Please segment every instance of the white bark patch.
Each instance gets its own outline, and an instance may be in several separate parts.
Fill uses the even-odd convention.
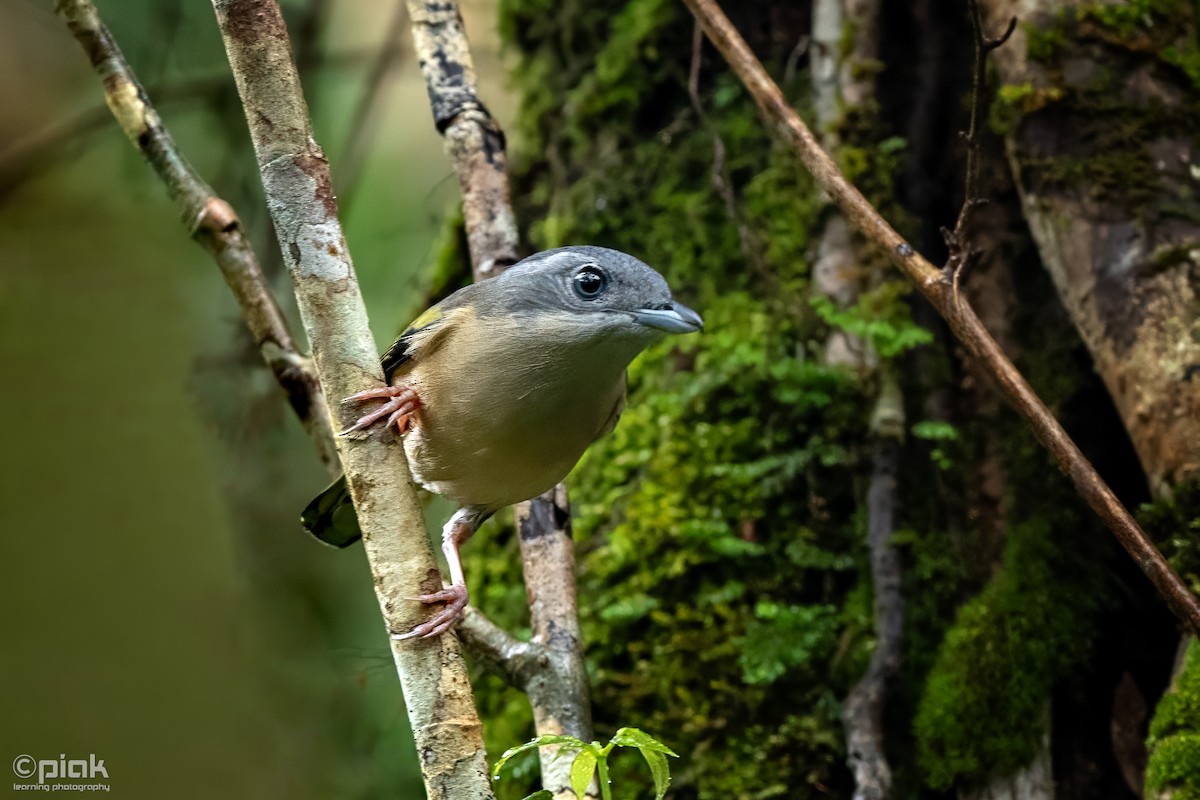
[[[336,221],[301,225],[294,240],[298,248],[299,260],[296,269],[300,275],[309,276],[330,282],[344,280],[350,276],[350,266],[345,243],[340,226]]]

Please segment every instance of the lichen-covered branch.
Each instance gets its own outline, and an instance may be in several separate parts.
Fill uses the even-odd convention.
[[[578,617],[574,551],[566,486],[560,484],[544,495],[517,507],[516,516],[534,644],[540,648],[540,660],[523,685],[532,707],[536,729],[539,734],[565,733],[588,742],[593,738],[590,689],[583,659],[583,644]],[[553,792],[555,800],[570,800],[575,796],[570,788],[570,758],[555,758],[559,748],[540,748],[543,787]],[[598,797],[598,785],[593,781],[587,793],[588,797]]]
[[[445,138],[447,153],[459,178],[469,249],[475,280],[491,278],[518,260],[519,236],[511,204],[504,134],[478,97],[474,67],[457,3],[407,0],[415,48],[425,78],[435,125]],[[535,643],[544,655],[523,685],[529,697],[538,734],[569,734],[588,742],[592,737],[590,699],[577,617],[573,548],[565,486],[560,486],[545,495],[517,505],[516,514]],[[560,800],[572,798],[569,776],[571,759],[555,757],[551,747],[540,749],[543,785]],[[468,647],[475,651],[474,626],[459,628]]]
[[[518,260],[519,237],[510,199],[505,138],[499,126],[478,97],[473,61],[457,3],[428,0],[407,0],[415,48],[426,83],[435,125],[444,138],[446,149],[458,177],[463,196],[463,209],[471,259],[477,280],[493,276]]]
[[[166,187],[193,239],[212,255],[241,308],[242,315],[266,363],[285,392],[291,406],[312,439],[325,466],[335,475],[339,469],[332,439],[330,420],[321,387],[308,359],[299,352],[283,314],[270,292],[269,286],[233,208],[207,185],[179,150],[90,0],[60,0],[56,7],[102,79],[107,105],[132,143],[139,149]]]
[[[218,22],[246,115],[269,208],[291,277],[319,376],[328,395],[340,397],[383,383],[378,355],[340,222],[327,162],[313,135],[281,11],[275,0],[213,0]],[[402,449],[386,436],[338,441],[338,450],[364,535],[364,544],[384,620],[389,631],[408,630],[422,618],[423,606],[404,598],[441,589],[441,577],[432,554]],[[443,635],[429,640],[391,641],[429,800],[479,800],[493,796],[488,776],[481,728],[457,638]],[[330,412],[342,424],[351,421],[340,406]]]
[[[845,177],[826,153],[714,0],[683,0],[756,101],[772,131],[793,147],[803,164],[854,225],[867,238],[886,253],[891,262],[911,280],[949,325],[950,329],[991,376],[1006,399],[1025,418],[1041,443],[1053,454],[1082,497],[1112,531],[1188,630],[1200,633],[1200,604],[982,325],[972,309],[955,295],[951,282],[897,233]]]

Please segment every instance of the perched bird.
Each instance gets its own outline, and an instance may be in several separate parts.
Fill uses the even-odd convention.
[[[693,310],[674,302],[667,283],[655,270],[630,255],[602,247],[576,246],[543,251],[516,264],[497,277],[466,286],[420,315],[381,358],[387,387],[365,391],[345,399],[349,403],[385,400],[340,435],[359,435],[382,419],[381,432],[394,425],[401,435],[413,477],[420,485],[461,505],[443,529],[443,545],[452,582],[442,591],[413,598],[427,604],[446,603],[432,618],[396,638],[437,635],[448,629],[462,614],[468,597],[458,548],[497,510],[544,493],[566,477],[590,444],[613,429],[625,404],[625,369],[638,353],[665,334],[700,331],[703,321]],[[361,537],[344,477],[311,502],[301,517],[306,528],[324,542],[344,548]]]

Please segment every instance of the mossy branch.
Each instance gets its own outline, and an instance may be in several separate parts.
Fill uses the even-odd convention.
[[[132,143],[137,147],[163,182],[192,238],[210,253],[231,288],[260,353],[286,395],[291,406],[313,442],[324,465],[335,476],[339,470],[325,398],[309,359],[299,352],[284,315],[272,295],[262,269],[233,208],[207,185],[179,150],[91,0],[60,0],[55,8],[85,52],[103,82],[106,104]]]
[[[332,191],[328,163],[314,138],[281,11],[276,0],[213,0],[218,23],[246,115],[269,208],[293,284],[321,383],[334,398],[383,384],[378,357]],[[338,450],[364,536],[364,544],[384,620],[389,631],[406,631],[419,621],[423,607],[405,598],[441,589],[441,576],[433,558],[403,451],[387,436],[338,441]],[[481,727],[456,637],[440,636],[429,640],[391,641],[429,800],[480,800],[494,797],[487,774]],[[330,408],[331,416],[350,422],[345,408]]]
[[[904,240],[838,169],[714,0],[683,0],[751,94],[772,131],[792,146],[801,162],[859,231],[887,254],[892,263],[908,277],[944,319],[954,334],[992,377],[1005,398],[1024,417],[1041,443],[1052,453],[1088,505],[1096,512],[1155,586],[1161,596],[1191,634],[1200,634],[1200,604],[1004,353],[969,306],[954,295],[952,281]]]
[[[415,49],[425,78],[435,125],[445,138],[446,150],[458,177],[463,196],[463,214],[475,281],[490,278],[518,260],[519,236],[510,198],[505,140],[502,130],[479,98],[469,45],[457,3],[408,0]],[[582,640],[578,619],[569,508],[565,487],[560,485],[543,496],[517,505],[516,518],[528,596],[536,660],[505,664],[504,649],[495,647],[495,631],[470,620],[458,629],[469,649],[510,677],[518,670],[524,678],[520,684],[529,697],[538,735],[567,734],[588,742],[593,738],[589,689],[582,654]],[[570,788],[570,759],[555,757],[552,751],[540,753],[544,785],[561,800],[575,797]],[[528,651],[509,648],[508,653],[524,657]]]

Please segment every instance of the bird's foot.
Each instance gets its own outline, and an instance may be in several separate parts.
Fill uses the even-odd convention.
[[[407,386],[399,385],[367,390],[343,399],[342,403],[359,403],[370,400],[383,399],[387,401],[380,407],[358,419],[353,425],[337,434],[343,436],[366,428],[387,415],[384,429],[394,424],[401,435],[406,434],[413,427],[413,416],[421,406],[420,398],[414,390]]]
[[[414,638],[429,638],[445,632],[462,618],[468,599],[468,591],[465,585],[451,584],[439,592],[407,598],[424,604],[445,603],[445,607],[428,620],[416,626],[406,633],[401,634],[393,633],[392,638],[399,641]]]

